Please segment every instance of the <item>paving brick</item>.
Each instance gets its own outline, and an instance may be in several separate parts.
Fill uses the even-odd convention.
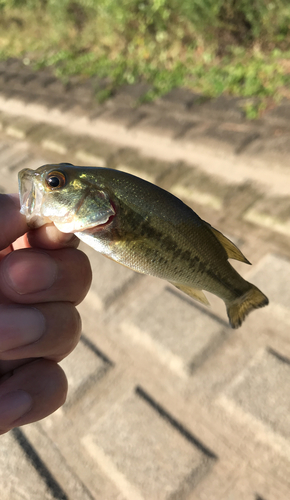
[[[117,169],[140,177],[150,182],[155,183],[161,182],[162,178],[169,172],[172,167],[167,162],[159,161],[155,159],[142,156],[138,155],[133,149],[126,148],[118,152],[118,155],[113,159],[112,164]]]
[[[76,348],[69,357],[65,358],[60,364],[65,372],[68,380],[69,390],[65,408],[69,406],[76,401],[82,396],[92,383],[96,383],[101,378],[105,375],[111,364],[108,358],[104,355],[92,344],[83,336],[81,340]]]
[[[18,165],[22,165],[23,161],[27,159],[28,155],[28,146],[24,143],[20,142],[7,147],[8,148],[3,148],[0,152],[0,171],[4,173],[10,173],[14,170],[17,170]]]
[[[30,143],[35,144],[38,146],[42,144],[42,140],[43,141],[51,137],[53,137],[58,133],[60,134],[62,130],[59,128],[46,123],[38,122],[38,126],[37,127],[32,129],[29,134],[28,136]]]
[[[80,140],[76,146],[75,151],[75,155],[76,159],[84,165],[92,166],[96,166],[103,167],[110,166],[112,159],[118,150],[116,146],[108,143],[87,137],[85,137]]]
[[[1,191],[9,193],[18,191],[18,177],[17,175],[20,170],[24,168],[28,168],[35,169],[49,161],[42,156],[34,156],[28,148],[26,143],[6,139],[5,143],[0,141],[0,153]]]
[[[17,86],[17,83],[19,86],[19,73],[17,72],[10,72],[5,75],[5,80],[4,91],[7,90],[9,91],[10,90]]]
[[[290,105],[288,100],[286,100],[278,106],[266,113],[264,117],[264,120],[272,125],[277,126],[284,126],[289,127],[290,115]]]
[[[69,134],[63,132],[63,129],[58,131],[54,131],[50,136],[42,138],[41,145],[44,149],[60,154],[72,154],[72,153],[76,147],[77,142],[77,138]]]
[[[279,137],[270,138],[266,141],[264,143],[264,149],[265,153],[270,155],[271,158],[274,158],[277,154],[282,156],[283,155],[288,155],[289,157],[290,151],[290,135],[288,130],[288,134],[284,134]],[[285,160],[282,164],[286,167]]]
[[[29,68],[24,67],[16,76],[10,83],[10,87],[15,93],[15,91],[21,95],[26,95],[33,94],[37,93],[37,86],[38,88],[37,79],[37,73],[32,73]]]
[[[251,274],[251,278],[259,288],[261,288],[269,298],[271,307],[271,303],[279,305],[286,313],[289,308],[290,298],[289,278],[290,274],[290,261],[287,259],[277,255],[271,254],[267,254],[257,265]]]
[[[38,455],[34,457],[34,467],[45,480],[50,487],[54,500],[95,500],[95,497],[90,493],[88,488],[81,480],[72,468],[67,463],[63,455],[63,450],[56,446],[55,434],[50,438],[43,428],[40,422],[35,424],[21,428],[20,435],[24,448],[30,453],[30,459],[33,458],[33,449],[37,451]],[[31,446],[32,450],[27,447],[27,443]],[[31,499],[28,495],[25,500]],[[38,500],[43,499],[39,495]],[[14,497],[8,500],[15,500]]]
[[[75,117],[81,119],[88,119],[86,118],[92,119],[96,118],[103,114],[105,110],[104,106],[97,103],[97,101],[91,102],[90,101],[86,102],[79,103],[73,99],[66,95],[66,99],[61,106],[61,110],[65,113],[69,113]]]
[[[21,73],[21,71],[28,69],[23,63],[20,59],[14,58],[11,57],[6,60],[2,61],[2,69],[5,70],[5,73],[10,74],[10,73],[17,74]]]
[[[195,93],[188,89],[184,88],[175,88],[171,90],[171,91],[164,95],[156,101],[157,105],[171,111],[173,110],[180,111],[185,111],[193,105],[197,106],[205,101],[204,97],[200,94]]]
[[[80,103],[84,105],[90,104],[92,106],[97,101],[94,97],[94,86],[92,80],[84,80],[79,78],[77,82],[71,85],[67,83],[65,90],[65,94],[70,97],[68,98],[72,101]]]
[[[38,104],[48,109],[50,114],[53,110],[60,112],[61,109],[66,106],[67,102],[65,98],[60,95],[56,94],[52,92],[45,91],[45,93],[43,94],[36,92],[31,92],[29,93],[30,99],[31,100],[33,104]],[[54,118],[55,123],[58,121]],[[25,94],[25,99],[26,97],[26,92]]]
[[[231,188],[220,181],[216,178],[207,175],[191,167],[181,163],[177,168],[171,170],[169,174],[163,182],[164,186],[168,189],[176,196],[180,198],[189,204],[197,204],[205,205],[216,210],[222,209],[224,205],[224,200]]]
[[[43,478],[37,471],[33,464],[33,457],[35,462],[37,455],[32,455],[30,450],[26,447],[27,452],[30,452],[30,459],[23,448],[15,438],[16,437],[21,438],[21,434],[11,432],[8,434],[1,436],[0,469],[1,500],[22,500],[26,499],[33,500],[40,500],[38,499],[48,500],[61,499],[66,500],[67,498],[56,482],[52,484],[52,488],[49,488],[45,481],[45,467],[43,470]],[[20,438],[20,442],[24,442]],[[47,473],[47,478],[50,476]],[[29,481],[26,480],[29,476]]]
[[[289,497],[287,488],[273,477],[259,473],[254,469],[249,466],[240,468],[240,475],[237,481],[231,485],[221,500],[283,500]]]
[[[40,89],[44,89],[50,93],[55,95],[60,94],[60,95],[64,93],[65,89],[65,87],[63,83],[51,73],[51,74],[46,73],[42,72],[44,73],[39,73],[38,77],[39,81],[39,87]]]
[[[13,88],[10,93],[6,92],[7,98],[19,98],[23,100],[25,99],[25,102],[28,104],[38,102],[41,104],[43,104],[42,100],[42,96],[40,96],[35,92],[34,92],[32,88],[29,92],[28,89],[20,88],[17,89]]]
[[[0,112],[0,131],[4,131],[4,130],[8,123],[9,124],[11,120],[11,116],[8,114],[4,112]]]
[[[194,488],[198,483],[210,470],[214,462],[214,455],[210,452],[157,405],[139,388],[135,393],[115,403],[109,410],[84,437],[82,441],[87,450],[128,500],[160,500],[185,498],[187,492]]]
[[[258,157],[260,161],[264,161],[271,165],[272,169],[277,166],[281,168],[287,168],[290,151],[290,139],[289,128],[284,132],[275,134],[275,130],[271,129],[266,136],[256,140],[247,147],[245,153],[247,157],[253,157],[254,155]]]
[[[9,142],[6,140],[2,140],[0,137],[0,153],[9,148]]]
[[[22,76],[21,80],[24,85],[25,83],[25,86],[29,85],[37,79],[38,72],[31,72],[31,70],[29,67],[25,66],[24,67],[27,73],[26,75]]]
[[[232,218],[237,220],[239,217],[243,217],[243,214],[246,213],[249,208],[259,201],[259,200],[263,195],[262,191],[259,190],[259,186],[247,180],[245,182],[238,184],[232,184],[227,191],[224,198],[224,207],[228,208],[224,213],[224,217],[228,219]]]
[[[227,326],[211,313],[173,290],[165,287],[163,291],[149,296],[146,302],[140,302],[121,324],[122,332],[138,344],[158,357],[159,360],[180,376],[187,376],[206,359],[223,342]]]
[[[290,236],[290,197],[283,197],[279,197],[271,198],[265,197],[259,200],[244,214],[244,219],[255,224],[265,227],[286,235]]]
[[[240,407],[245,412],[250,414],[270,428],[274,432],[289,440],[290,436],[290,400],[288,388],[290,381],[290,360],[271,350],[262,350],[257,354],[248,367],[232,382],[230,387],[227,391],[227,397]]]
[[[239,98],[222,95],[214,99],[212,99],[202,105],[197,107],[198,115],[215,120],[228,121],[232,121],[239,122],[244,119],[244,114],[243,107],[247,101],[247,100]],[[194,101],[190,109],[192,112],[196,112],[196,104]]]
[[[112,101],[113,105],[117,104],[130,106],[136,106],[136,105],[152,87],[148,84],[143,82],[138,83],[130,85],[126,84],[120,87],[117,91]]]
[[[14,119],[8,124],[4,128],[7,135],[14,137],[18,139],[25,139],[29,133],[31,133],[34,129],[38,127],[38,123],[28,119],[24,117],[19,117]]]
[[[0,87],[2,90],[5,86],[5,82],[6,76],[5,78],[5,73],[4,73],[0,71]]]
[[[1,60],[0,63],[0,73],[5,72],[7,72],[7,60]]]
[[[199,122],[193,121],[195,120],[186,119],[183,117],[178,115],[174,116],[171,114],[164,114],[161,116],[151,117],[147,120],[143,120],[136,125],[136,130],[141,129],[151,133],[155,135],[160,135],[167,138],[171,139],[180,137],[184,135],[188,129],[191,129],[199,125]]]
[[[211,126],[201,134],[197,134],[194,128],[187,131],[184,136],[184,141],[196,141],[200,144],[216,151],[220,151],[224,154],[240,154],[248,145],[259,137],[259,133],[255,130],[252,130],[248,127],[233,123],[226,123],[228,124],[223,124]]]
[[[141,111],[137,108],[132,109],[127,107],[122,107],[120,106],[115,109],[110,110],[102,114],[102,120],[115,123],[119,123],[125,126],[125,127],[130,128],[136,125],[143,120],[147,116],[146,113]]]

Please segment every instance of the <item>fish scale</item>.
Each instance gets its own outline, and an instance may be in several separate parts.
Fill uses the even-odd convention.
[[[21,204],[21,212],[26,216],[29,226],[37,228],[48,222],[53,222],[60,231],[74,233],[83,241],[104,255],[127,267],[144,274],[148,274],[167,280],[183,292],[205,304],[209,304],[203,290],[216,294],[225,302],[230,323],[233,328],[239,327],[250,311],[268,304],[268,299],[256,286],[244,280],[227,260],[231,258],[249,263],[240,250],[221,233],[199,217],[193,210],[172,194],[153,184],[130,174],[116,170],[98,167],[80,167],[61,163],[42,166],[35,170],[25,169],[19,173],[19,184]]]

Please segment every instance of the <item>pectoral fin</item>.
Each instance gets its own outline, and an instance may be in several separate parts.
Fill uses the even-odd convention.
[[[211,226],[211,225],[205,222],[206,224],[225,249],[226,252],[228,257],[248,264],[251,265],[251,264],[248,260],[242,253],[237,246],[219,231]]]
[[[210,305],[209,301],[207,299],[202,290],[194,288],[187,286],[182,285],[171,282],[174,286],[186,294],[198,301],[206,305]]]

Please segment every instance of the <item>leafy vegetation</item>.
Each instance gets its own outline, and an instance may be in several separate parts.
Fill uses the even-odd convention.
[[[245,108],[246,116],[253,118],[264,109],[284,97],[289,97],[290,69],[290,5],[288,0],[60,0],[0,0],[0,58],[19,57],[36,67],[52,66],[56,74],[65,80],[76,74],[86,77],[97,75],[108,83],[98,94],[98,99],[104,99],[114,92],[119,85],[145,80],[152,85],[146,99],[152,99],[177,86],[185,86],[208,96],[217,96],[224,92],[229,94],[251,98]]]

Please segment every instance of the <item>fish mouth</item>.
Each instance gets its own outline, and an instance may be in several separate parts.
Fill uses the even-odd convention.
[[[26,218],[27,223],[29,227],[34,228],[40,227],[48,222],[47,218],[43,217],[41,214],[41,209],[43,198],[41,191],[35,187],[35,178],[38,174],[34,171],[30,169],[24,169],[19,172],[18,177],[19,188],[20,202],[20,211]]]
[[[19,184],[20,204],[21,208],[20,212],[26,216],[30,216],[33,210],[33,201],[35,198],[35,187],[32,178],[32,171],[29,169],[24,169],[19,172],[18,179]]]

